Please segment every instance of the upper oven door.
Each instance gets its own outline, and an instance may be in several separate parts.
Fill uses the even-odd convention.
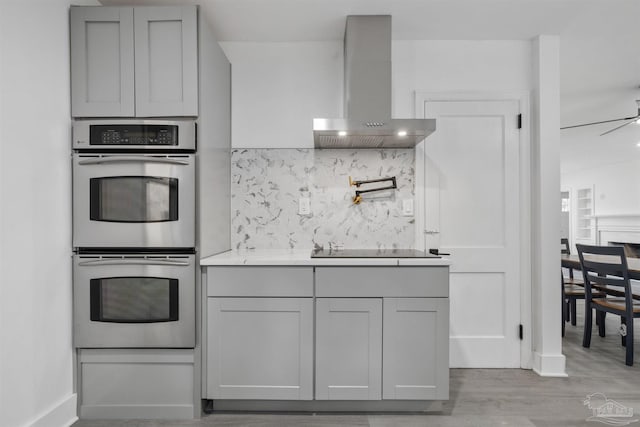
[[[176,155],[152,154],[105,154],[73,153],[73,247],[81,248],[193,248],[195,244],[195,159],[193,154]]]

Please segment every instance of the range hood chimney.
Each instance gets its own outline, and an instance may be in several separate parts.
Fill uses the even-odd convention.
[[[346,118],[338,119],[317,118],[313,120],[314,146],[318,148],[412,148],[435,130],[435,119],[391,119],[391,15],[351,15],[347,17],[344,44],[344,109]]]

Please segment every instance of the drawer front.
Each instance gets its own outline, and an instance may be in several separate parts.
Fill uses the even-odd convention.
[[[449,272],[447,266],[437,267],[316,267],[316,296],[321,297],[449,297]]]
[[[244,266],[238,267],[232,266],[206,267],[207,296],[239,297],[270,297],[313,297],[313,267],[285,267],[281,266],[265,267]]]

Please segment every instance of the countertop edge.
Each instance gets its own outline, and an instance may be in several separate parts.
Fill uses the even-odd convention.
[[[288,252],[276,251],[272,253],[266,252],[244,252],[229,251],[200,259],[200,266],[204,267],[211,266],[427,266],[449,266],[451,262],[450,258],[311,258],[308,251],[292,251]]]

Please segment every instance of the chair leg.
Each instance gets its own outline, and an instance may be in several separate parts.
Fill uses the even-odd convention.
[[[590,346],[592,323],[592,311],[591,304],[585,300],[585,317],[584,326],[583,343],[583,347],[589,348]]]
[[[627,326],[627,334],[628,335],[624,336],[621,335],[621,344],[622,346],[626,346],[627,341],[625,336],[629,336],[629,331]],[[626,325],[626,318],[621,316],[621,325]]]
[[[633,318],[631,318],[627,325],[627,336],[629,338],[626,342],[626,358],[625,363],[629,366],[633,366],[634,346],[634,337]]]
[[[565,309],[564,314],[564,319],[567,323],[568,322],[571,320],[570,309],[570,300],[569,302],[568,298],[564,304]]]
[[[571,324],[574,326],[578,325],[577,324],[576,317],[577,319],[576,313],[577,309],[576,306],[577,306],[575,297],[574,299],[573,297],[571,300]]]
[[[598,330],[600,338],[601,337],[605,337],[605,327],[604,316],[605,312],[597,310],[596,311],[596,322],[598,326]]]

